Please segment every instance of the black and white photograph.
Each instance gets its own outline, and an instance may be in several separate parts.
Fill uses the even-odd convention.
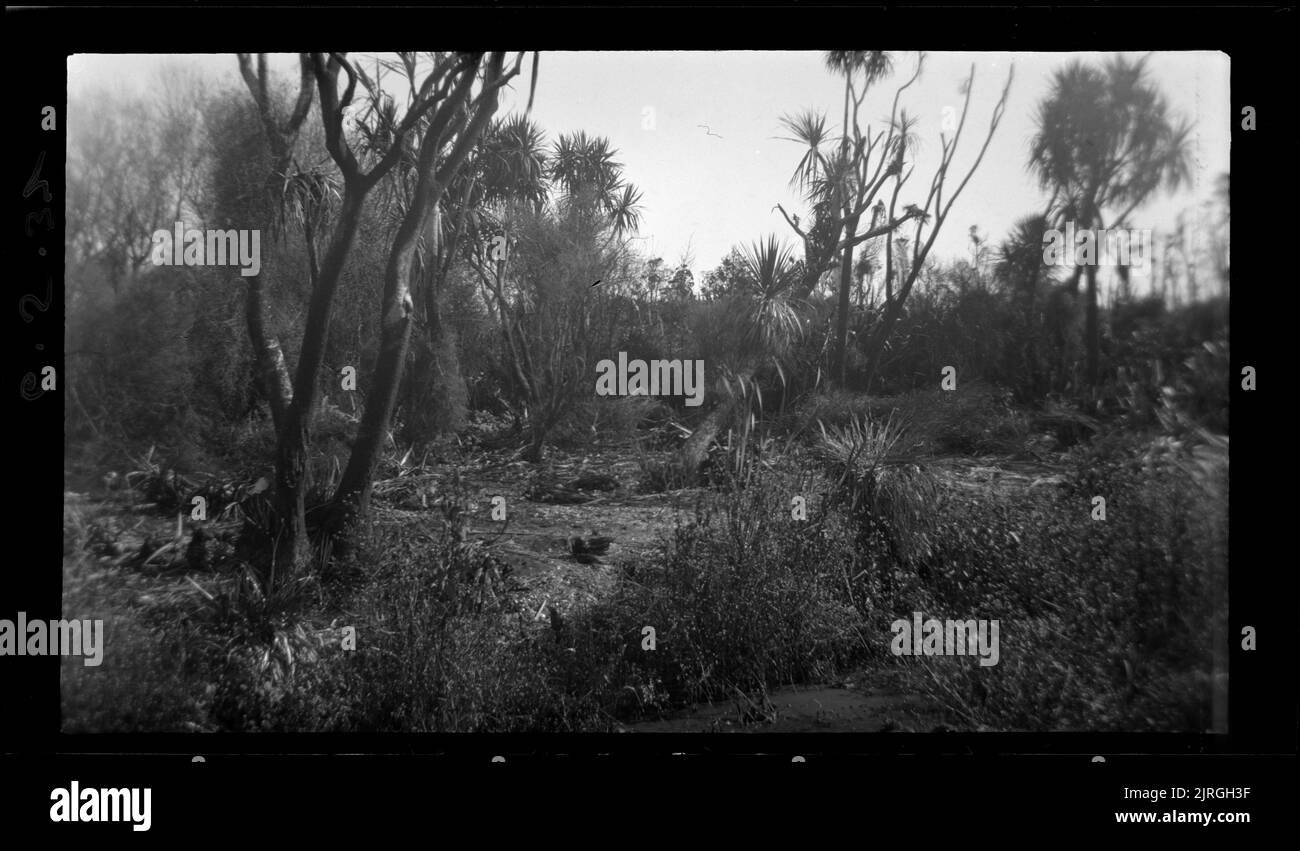
[[[64,218],[62,618],[0,610],[0,652],[59,656],[60,733],[526,733],[531,734],[1228,733],[1229,648],[1251,640],[1229,625],[1229,393],[1255,390],[1256,372],[1230,363],[1230,136],[1256,118],[1229,96],[1234,58],[1218,50],[1074,51],[606,50],[362,53],[71,53],[67,58],[66,142]]]

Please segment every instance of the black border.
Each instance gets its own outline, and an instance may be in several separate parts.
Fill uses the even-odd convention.
[[[1279,405],[1263,406],[1264,395],[1285,393],[1262,320],[1292,291],[1287,264],[1275,262],[1282,224],[1294,222],[1278,201],[1292,196],[1289,164],[1290,56],[1295,32],[1293,7],[953,7],[712,6],[566,7],[488,5],[450,8],[240,8],[194,6],[6,10],[6,43],[13,61],[11,188],[21,196],[37,151],[44,150],[56,229],[40,242],[16,230],[40,193],[24,199],[10,225],[6,255],[17,265],[20,295],[41,292],[46,272],[56,279],[54,304],[31,323],[18,322],[15,380],[49,362],[62,374],[62,254],[57,243],[63,222],[63,106],[66,101],[66,56],[83,52],[225,52],[235,49],[266,50],[347,35],[360,46],[481,48],[504,44],[551,49],[821,49],[849,34],[885,33],[891,47],[954,50],[1223,50],[1232,57],[1232,165],[1238,197],[1232,357],[1234,373],[1251,364],[1263,374],[1262,390],[1246,394],[1235,377],[1231,397],[1238,439],[1232,452],[1237,485],[1231,507],[1230,728],[1229,735],[1019,734],[655,735],[651,736],[181,735],[66,736],[59,734],[58,660],[1,658],[4,752],[30,755],[18,762],[37,774],[41,765],[64,777],[68,766],[139,765],[162,771],[157,757],[113,760],[110,755],[143,754],[207,754],[214,776],[224,762],[217,754],[250,754],[252,772],[310,777],[319,759],[270,754],[395,754],[409,765],[415,753],[443,754],[442,761],[476,766],[498,753],[517,765],[554,753],[618,762],[657,757],[660,765],[700,764],[699,758],[670,755],[766,754],[739,763],[788,763],[794,753],[822,763],[901,754],[991,756],[1024,753],[1081,755],[1016,762],[1055,777],[1096,753],[1132,769],[1139,754],[1224,755],[1207,761],[1229,775],[1244,764],[1228,754],[1295,754],[1297,737],[1296,662],[1296,571],[1270,534],[1285,528],[1281,502],[1290,482],[1271,488],[1262,476],[1287,472],[1279,457],[1288,444],[1266,428],[1284,413]],[[50,557],[62,534],[54,519],[63,497],[49,459],[62,455],[60,397],[51,392],[36,401],[20,401],[17,439],[11,439],[10,508],[22,553],[4,569],[3,597],[35,617],[58,616],[62,580]],[[58,133],[39,132],[39,108],[51,103],[61,111]],[[1142,765],[1186,775],[1186,759],[1144,757]],[[1238,633],[1245,624],[1259,629],[1259,649],[1241,652]],[[1240,108],[1256,107],[1260,130],[1240,130]],[[381,772],[396,757],[368,757],[365,764]],[[1249,763],[1268,774],[1278,766],[1270,760]],[[347,771],[362,771],[363,758],[352,757]],[[890,759],[887,772],[912,762]]]

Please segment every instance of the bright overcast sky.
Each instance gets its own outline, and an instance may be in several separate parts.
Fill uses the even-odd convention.
[[[771,232],[794,243],[794,236],[773,205],[801,209],[788,180],[802,153],[796,144],[783,140],[779,117],[809,108],[827,112],[829,126],[837,128],[842,114],[843,81],[826,71],[821,53],[764,51],[664,52],[542,52],[533,115],[550,137],[577,130],[609,138],[629,179],[643,191],[642,246],[672,265],[690,246],[697,276],[716,265],[733,244],[746,244]],[[945,105],[960,108],[959,84],[974,63],[976,74],[970,116],[954,166],[962,174],[974,159],[1009,66],[1016,67],[1007,113],[981,165],[955,205],[934,250],[939,258],[969,257],[968,229],[974,224],[996,245],[1020,216],[1041,210],[1046,199],[1025,167],[1037,105],[1049,89],[1051,72],[1077,57],[1100,64],[1105,53],[932,52],[927,55],[923,76],[905,93],[900,105],[920,119],[916,169],[899,202],[922,202],[941,149],[939,138]],[[1193,185],[1172,196],[1162,195],[1137,211],[1131,224],[1168,233],[1178,212],[1210,197],[1217,175],[1229,171],[1229,57],[1217,52],[1157,52],[1148,63],[1152,79],[1178,113],[1192,122]],[[104,86],[140,91],[167,65],[192,68],[217,86],[240,85],[234,55],[80,55],[69,58],[69,92]],[[894,75],[872,89],[864,103],[861,124],[879,127],[888,114],[894,90],[914,69],[916,53],[901,53]],[[528,67],[501,104],[503,113],[522,108],[527,99]],[[296,58],[275,56],[271,67],[294,80]],[[653,127],[644,126],[648,109],[653,111]]]

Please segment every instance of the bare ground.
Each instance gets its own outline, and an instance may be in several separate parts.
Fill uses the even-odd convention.
[[[675,524],[687,522],[710,491],[698,488],[649,494],[637,493],[638,459],[633,453],[603,452],[596,458],[555,452],[544,468],[513,459],[517,453],[479,454],[471,465],[428,467],[377,483],[373,514],[380,523],[443,523],[435,503],[449,493],[459,494],[470,508],[464,526],[467,540],[480,542],[509,567],[504,592],[511,607],[544,629],[548,606],[567,614],[603,598],[621,581],[625,567],[647,563],[671,536]],[[109,493],[93,486],[86,492],[65,492],[65,514],[78,514],[92,541],[65,542],[65,598],[70,581],[90,589],[105,609],[124,607],[147,610],[163,598],[211,593],[231,577],[218,574],[195,575],[182,558],[192,532],[187,528],[177,540],[177,516],[168,517],[130,493]],[[733,701],[695,706],[666,719],[624,725],[627,732],[860,732],[927,731],[952,723],[941,708],[903,687],[899,670],[856,671],[838,681],[772,690],[765,696],[736,695]],[[948,485],[970,491],[1019,489],[1054,485],[1059,479],[1050,463],[1005,457],[927,459],[926,466]],[[583,502],[550,502],[538,497],[537,481],[564,483],[583,471],[610,474],[619,483],[614,489],[565,492],[563,498]],[[580,563],[569,550],[569,537],[597,535],[614,539],[610,550],[595,563]],[[232,541],[238,523],[232,519],[209,526],[218,540]],[[508,522],[492,522],[493,497],[505,497]],[[96,555],[84,559],[69,557],[80,544]],[[317,626],[327,632],[327,612]]]

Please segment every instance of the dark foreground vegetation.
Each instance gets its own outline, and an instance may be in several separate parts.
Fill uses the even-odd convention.
[[[670,716],[702,701],[733,704],[738,727],[759,730],[776,719],[770,693],[785,686],[893,676],[937,706],[951,729],[1223,730],[1228,542],[1228,341],[1226,255],[1194,258],[1176,243],[1157,272],[1159,291],[1135,297],[1122,274],[1107,302],[1094,269],[1058,276],[1038,259],[1047,218],[1031,216],[994,251],[972,232],[972,260],[941,263],[920,252],[927,217],[881,212],[882,234],[852,244],[870,164],[812,155],[802,258],[772,239],[732,253],[697,285],[685,259],[675,270],[628,248],[637,202],[606,142],[573,132],[552,144],[523,116],[491,119],[427,211],[435,236],[410,243],[411,317],[392,329],[391,267],[421,183],[412,159],[349,207],[338,140],[308,101],[292,164],[258,110],[297,115],[293,93],[258,91],[254,73],[248,91],[211,93],[139,122],[93,112],[99,147],[70,158],[69,182],[100,180],[94,161],[132,132],[181,151],[182,175],[134,172],[158,186],[104,183],[79,216],[70,209],[64,617],[105,619],[106,657],[99,668],[64,661],[64,728],[69,731],[603,731]],[[212,267],[157,268],[133,259],[142,201],[175,190],[175,210],[219,226],[274,221],[259,282]],[[623,350],[629,357],[706,360],[709,404],[693,409],[678,398],[596,398],[594,363]],[[1000,660],[891,654],[891,622],[923,616],[1000,621]],[[396,126],[379,107],[352,143],[364,165],[379,162]],[[337,294],[314,343],[307,317],[331,274]],[[331,96],[325,58],[304,59],[304,84]],[[905,116],[879,156],[904,162]],[[360,234],[341,254],[324,234],[345,226]],[[1111,186],[1123,204],[1156,186]],[[495,235],[511,235],[509,259],[492,256]],[[480,101],[467,101],[457,127],[465,134]],[[837,148],[839,136],[807,140],[811,151]]]
[[[1211,729],[1216,672],[1223,673],[1210,648],[1225,631],[1227,442],[1195,436],[1110,431],[1041,461],[1019,447],[1053,439],[1032,429],[1036,415],[976,391],[945,398],[933,391],[874,403],[891,412],[899,401],[931,416],[930,430],[885,428],[844,399],[820,399],[827,434],[731,472],[735,451],[718,450],[718,486],[672,494],[679,520],[662,528],[663,546],[627,563],[581,566],[606,576],[596,601],[568,608],[560,591],[540,618],[493,545],[465,536],[463,517],[490,528],[490,504],[458,498],[451,484],[428,512],[377,512],[350,555],[264,596],[233,535],[142,563],[170,537],[173,521],[149,503],[132,512],[120,497],[66,509],[65,616],[105,617],[109,652],[102,668],[67,667],[65,719],[69,729],[332,730],[600,730],[710,700],[762,707],[767,690],[787,684],[833,681],[846,671],[904,666],[909,687],[929,695],[951,715],[953,727],[977,729]],[[893,657],[888,624],[913,612],[1001,620],[1001,663],[982,669],[969,657]],[[490,456],[479,452],[445,465],[439,481],[471,481]],[[944,446],[977,443],[980,456],[900,452],[908,440]],[[159,531],[137,549],[126,531],[141,519]],[[134,479],[142,491],[168,491],[164,472]],[[808,495],[808,520],[791,519],[793,494]],[[1106,521],[1091,519],[1094,494],[1107,495]],[[356,651],[340,649],[343,625],[357,628]],[[641,649],[646,625],[656,629],[656,649]],[[969,475],[966,459],[985,465]]]

